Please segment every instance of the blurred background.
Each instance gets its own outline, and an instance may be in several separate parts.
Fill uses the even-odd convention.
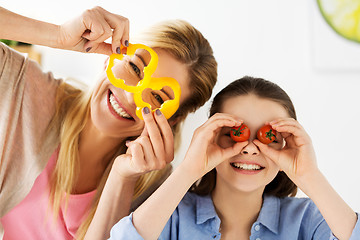
[[[360,158],[358,148],[360,149],[360,127],[358,128],[360,116],[360,44],[341,37],[332,30],[322,16],[315,0],[298,1],[290,0],[254,0],[250,1],[240,0],[215,1],[211,0],[142,0],[138,1],[110,0],[97,1],[93,0],[67,0],[57,1],[35,0],[15,0],[11,1],[2,1],[1,6],[23,15],[52,23],[61,24],[80,14],[87,9],[99,5],[107,10],[129,18],[131,34],[139,32],[154,23],[162,20],[178,18],[187,20],[202,32],[212,45],[218,64],[218,82],[214,90],[215,93],[232,81],[245,75],[265,78],[279,84],[291,97],[295,105],[299,120],[312,138],[317,155],[318,165],[334,188],[355,211],[360,211]],[[56,77],[72,77],[92,85],[102,70],[106,55],[86,54],[35,46],[36,51],[40,53],[43,71],[52,71]],[[182,160],[192,136],[192,132],[207,119],[210,101],[197,112],[189,116],[184,124],[182,146],[174,162],[175,166]],[[305,196],[300,191],[299,196]]]

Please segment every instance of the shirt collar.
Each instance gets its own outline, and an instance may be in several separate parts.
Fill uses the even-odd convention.
[[[279,223],[280,217],[280,199],[274,196],[266,195],[264,195],[264,200],[263,205],[259,214],[257,221],[263,225],[276,234],[278,234]]]
[[[206,222],[207,220],[211,219],[218,218],[217,214],[214,207],[213,202],[210,195],[205,195],[207,196],[198,196],[196,200],[196,224],[202,224]]]

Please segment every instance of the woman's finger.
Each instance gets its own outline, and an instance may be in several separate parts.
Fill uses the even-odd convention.
[[[120,54],[121,49],[121,45],[128,47],[129,41],[129,20],[123,16],[111,14],[106,16],[106,19],[113,30],[112,41],[112,48],[114,53],[116,53]]]
[[[144,152],[142,146],[137,142],[135,141],[131,143],[131,144],[129,147],[129,152],[131,155],[132,156],[131,160],[130,165],[137,173],[142,173],[146,171],[147,171],[147,165],[145,159]]]
[[[174,156],[174,138],[172,130],[167,120],[160,110],[158,108],[155,112],[154,116],[157,124],[159,128],[163,139],[164,146],[166,158],[166,162],[169,163],[173,160]]]
[[[143,151],[147,168],[148,171],[158,170],[163,168],[166,164],[167,163],[164,158],[161,159],[155,155],[152,144],[150,141],[149,137],[139,137],[136,141],[141,144]]]
[[[149,108],[145,107],[142,112],[143,117],[152,146],[156,156],[161,160],[165,160],[165,155],[164,142],[157,124]]]

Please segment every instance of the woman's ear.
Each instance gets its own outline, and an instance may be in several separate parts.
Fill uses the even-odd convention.
[[[181,118],[179,117],[175,117],[177,118],[170,118],[168,121],[170,126],[173,126],[181,121]]]

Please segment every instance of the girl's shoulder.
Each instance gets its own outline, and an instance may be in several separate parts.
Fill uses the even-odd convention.
[[[294,223],[299,224],[306,222],[317,225],[323,223],[324,219],[319,210],[312,200],[310,198],[302,197],[285,197],[283,198],[271,197],[277,199],[279,199],[274,202],[278,201],[278,211],[280,223],[282,221],[286,222],[290,221]]]

